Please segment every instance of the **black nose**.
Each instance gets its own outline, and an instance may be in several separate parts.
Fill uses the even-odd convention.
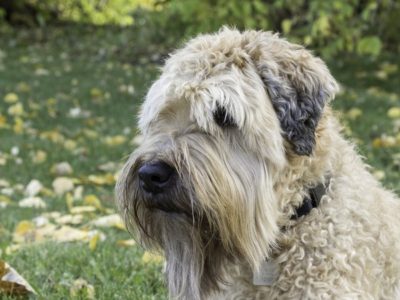
[[[150,193],[161,193],[165,191],[169,187],[171,183],[171,178],[174,171],[172,167],[167,164],[163,162],[152,162],[144,165],[140,167],[138,173],[141,187],[146,191]]]

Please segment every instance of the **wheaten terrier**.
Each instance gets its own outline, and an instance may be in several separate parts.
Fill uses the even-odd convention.
[[[248,31],[242,32],[225,28],[215,34],[200,36],[188,42],[184,48],[174,52],[166,62],[160,77],[151,87],[141,110],[139,124],[145,142],[133,153],[124,167],[117,186],[117,202],[128,228],[135,234],[145,248],[162,251],[166,258],[165,275],[171,297],[182,299],[394,299],[399,296],[400,264],[400,203],[394,194],[384,189],[371,174],[351,143],[343,138],[340,127],[329,106],[329,102],[338,90],[338,85],[323,62],[301,46],[293,44],[268,32]]]

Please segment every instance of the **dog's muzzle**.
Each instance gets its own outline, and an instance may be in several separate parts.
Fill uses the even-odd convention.
[[[174,169],[170,166],[164,162],[153,162],[151,163],[147,163],[141,166],[138,171],[138,174],[141,188],[145,191],[154,195],[157,194],[166,192],[170,188],[173,183],[173,178]]]
[[[170,213],[182,213],[190,215],[192,214],[192,203],[189,199],[186,187],[184,187],[176,169],[168,163],[161,160],[156,161],[148,161],[141,164],[136,171],[140,197],[136,200],[142,201],[147,208],[151,210],[161,210]]]

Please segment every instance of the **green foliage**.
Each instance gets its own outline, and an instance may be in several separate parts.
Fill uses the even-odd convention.
[[[133,22],[132,13],[140,6],[151,7],[153,0],[104,0],[100,1],[94,0],[5,0],[5,3],[0,3],[0,10],[3,5],[8,18],[11,23],[24,24],[30,25],[37,24],[43,26],[50,22],[61,21],[87,23],[98,25],[112,24],[123,25],[131,25]]]
[[[316,0],[195,0],[30,0],[3,0],[0,4],[0,25],[3,19],[12,24],[38,25],[43,26],[56,22],[68,22],[87,23],[97,25],[136,25],[146,35],[138,37],[142,41],[157,42],[167,49],[181,40],[198,33],[215,31],[223,25],[228,25],[243,29],[252,28],[279,32],[289,39],[314,49],[325,58],[333,57],[343,53],[353,53],[375,57],[379,55],[382,50],[399,51],[400,31],[400,2],[395,0],[334,0],[328,1]]]
[[[206,0],[202,1],[190,0],[183,1],[177,0],[159,1],[159,10],[143,16],[151,26],[159,31],[158,35],[180,38],[190,36],[199,32],[207,32],[216,30],[223,25],[231,25],[240,29],[251,28],[276,31],[282,33],[291,40],[319,50],[320,54],[325,57],[330,57],[346,52],[375,56],[379,55],[382,49],[398,50],[400,36],[395,34],[400,31],[400,22],[396,21],[400,18],[400,3],[396,1],[384,0],[378,2],[373,0],[335,0],[331,1],[311,0],[250,0],[246,1],[236,0]]]

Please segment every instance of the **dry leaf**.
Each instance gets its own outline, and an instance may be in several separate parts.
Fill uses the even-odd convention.
[[[98,227],[115,227],[119,229],[125,229],[125,226],[122,219],[121,218],[118,214],[115,214],[111,215],[100,217],[95,220],[94,220],[90,223]]]
[[[55,222],[62,225],[69,224],[77,225],[82,223],[83,221],[83,215],[79,214],[72,215],[68,214],[67,215],[63,215],[58,218],[54,218]]]
[[[5,294],[13,296],[24,296],[30,294],[37,294],[34,290],[26,280],[4,261],[0,260],[0,294]]]
[[[19,201],[19,207],[28,208],[46,208],[46,203],[39,197],[27,197],[29,198],[25,198]]]
[[[47,157],[47,153],[46,152],[42,150],[37,150],[32,157],[32,162],[36,164],[40,164],[46,161]]]
[[[74,188],[74,183],[72,179],[67,177],[59,177],[55,179],[52,184],[54,190],[57,195],[61,195],[65,194],[65,193],[73,190]]]
[[[55,175],[60,176],[69,175],[73,173],[73,170],[71,166],[68,162],[60,162],[60,163],[53,165],[50,172]]]
[[[71,214],[75,214],[90,213],[96,211],[96,208],[93,206],[75,206],[77,207],[72,207],[70,210]]]
[[[17,94],[13,93],[9,93],[5,95],[4,100],[7,103],[13,103],[18,102],[18,98],[19,99]]]
[[[43,186],[40,181],[34,179],[30,181],[25,190],[25,194],[30,197],[33,197],[37,195],[42,190]]]
[[[395,119],[396,118],[400,118],[400,107],[393,107],[389,109],[387,113],[388,117]]]
[[[70,289],[70,294],[71,298],[76,299],[74,298],[81,299],[95,299],[95,290],[93,286],[89,284],[86,280],[80,278],[76,280],[75,280],[72,285]]]
[[[142,261],[143,263],[147,263],[160,264],[164,262],[164,257],[158,254],[151,253],[147,251],[143,254],[142,259]]]
[[[136,244],[135,240],[131,239],[127,239],[129,240],[119,240],[117,241],[117,245],[121,247],[131,247],[135,245]]]
[[[115,179],[113,174],[109,173],[108,173],[104,175],[89,175],[88,178],[89,182],[90,182],[97,185],[111,185],[115,184]]]
[[[100,210],[103,208],[100,200],[99,199],[96,195],[91,194],[84,197],[84,204],[95,207],[96,208]]]
[[[16,103],[8,108],[8,114],[15,117],[20,116],[22,116],[24,113],[24,109],[22,103]]]

